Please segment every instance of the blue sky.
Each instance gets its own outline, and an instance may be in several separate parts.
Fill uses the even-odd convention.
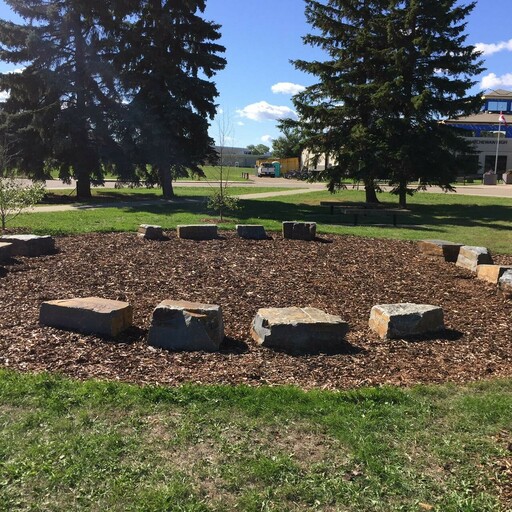
[[[301,37],[310,31],[304,16],[304,2],[300,0],[207,0],[206,18],[222,25],[222,43],[226,48],[227,67],[214,78],[221,96],[217,100],[221,112],[218,119],[212,123],[211,136],[217,139],[221,131],[225,136],[225,144],[244,147],[250,144],[264,143],[271,146],[271,140],[279,136],[276,121],[279,117],[293,115],[292,93],[297,87],[310,85],[313,80],[310,76],[296,71],[289,59],[312,59],[319,56],[319,51],[303,45]],[[477,5],[467,21],[468,44],[477,45],[484,53],[484,63],[486,70],[479,78],[475,91],[499,88],[512,90],[512,33],[510,29],[512,16],[512,0],[477,0]],[[13,16],[4,2],[0,1],[0,18],[9,19]],[[14,67],[0,63],[0,71],[12,70]]]

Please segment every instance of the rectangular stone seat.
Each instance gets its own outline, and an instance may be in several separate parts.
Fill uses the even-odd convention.
[[[458,257],[456,263],[457,266],[476,272],[478,265],[487,264],[493,264],[492,258],[488,249],[484,247],[472,246],[461,246]]]
[[[163,231],[161,226],[153,225],[143,224],[138,227],[138,236],[150,240],[161,240],[163,237]]]
[[[282,222],[282,234],[285,239],[290,239],[310,241],[314,240],[316,236],[316,227],[317,227],[315,222],[305,222],[287,221]]]
[[[151,325],[149,330],[148,339],[149,345],[175,351],[205,351],[210,352],[217,351],[224,338],[224,330],[221,306],[211,304],[204,304],[196,302],[165,300],[158,305],[153,312]]]
[[[4,262],[9,260],[11,256],[11,251],[12,243],[4,242],[0,242],[0,262]]]
[[[113,338],[132,325],[132,306],[125,302],[94,297],[86,297],[43,302],[40,309],[40,323],[47,326],[89,334],[94,334]]]
[[[260,225],[236,225],[236,230],[239,237],[245,239],[261,240],[265,240],[267,237],[264,226]]]
[[[217,225],[213,224],[198,224],[194,225],[177,225],[177,234],[178,238],[184,239],[201,240],[209,240],[216,239],[218,235]]]
[[[442,258],[447,262],[456,262],[459,254],[460,248],[464,245],[448,241],[440,240],[422,240],[418,242],[419,249],[423,253],[432,256]]]
[[[437,306],[421,304],[403,303],[398,304],[383,304],[374,306],[371,310],[369,322],[369,327],[383,339],[392,338],[405,338],[425,335],[444,330],[444,316],[442,308]]]
[[[495,265],[485,264],[481,264],[477,266],[477,278],[488,282],[497,285],[502,275],[508,270],[512,270],[512,266]]]
[[[37,257],[43,255],[51,254],[55,252],[55,241],[50,235],[39,236],[31,234],[21,234],[17,235],[4,235],[0,238],[0,242],[12,243],[10,250],[12,257],[17,256]]]
[[[259,309],[253,320],[251,328],[251,335],[258,345],[292,353],[313,353],[325,350],[333,350],[346,346],[344,338],[349,329],[348,324],[338,316],[328,314],[316,308],[308,307],[303,308],[295,307]]]

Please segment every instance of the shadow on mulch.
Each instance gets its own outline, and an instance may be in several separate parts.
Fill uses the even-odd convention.
[[[308,350],[304,349],[298,350],[296,349],[288,350],[282,347],[274,347],[267,349],[277,352],[293,356],[303,356],[326,355],[332,356],[337,355],[354,355],[368,352],[366,350],[352,344],[345,340],[341,341],[343,342],[330,346],[326,346],[319,348],[312,348]]]
[[[407,338],[403,338],[405,342],[417,343],[433,341],[433,340],[440,341],[448,341],[452,342],[460,340],[464,335],[464,333],[460,331],[452,329],[446,329],[441,332],[427,334],[415,336],[408,336]]]
[[[248,344],[243,341],[233,338],[229,337],[225,337],[221,344],[220,343],[219,352],[223,354],[229,354],[233,355],[242,354],[248,352],[249,350]]]

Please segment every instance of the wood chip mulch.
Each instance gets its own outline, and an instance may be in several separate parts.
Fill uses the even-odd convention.
[[[95,378],[170,385],[186,383],[269,385],[290,384],[304,388],[343,389],[366,385],[464,382],[487,378],[512,376],[512,302],[497,296],[495,286],[476,279],[473,273],[419,253],[416,243],[330,235],[311,242],[284,240],[279,233],[264,241],[245,241],[228,231],[218,240],[200,242],[177,239],[173,232],[166,241],[148,241],[131,234],[95,234],[57,238],[57,254],[36,258],[20,257],[6,265],[0,281],[0,365],[25,371],[53,371],[80,379]],[[340,353],[295,356],[257,347],[250,337],[250,324],[258,308],[295,306],[317,307],[350,322],[349,345]],[[153,309],[163,299],[181,299],[222,305],[227,338],[219,353],[173,353],[147,346],[145,342]],[[129,301],[134,307],[134,327],[116,341],[39,326],[38,319],[40,304],[45,300],[92,296]],[[434,339],[381,341],[368,327],[369,311],[374,304],[400,302],[427,303],[444,307],[447,331]],[[498,256],[495,262],[512,265],[512,256]]]

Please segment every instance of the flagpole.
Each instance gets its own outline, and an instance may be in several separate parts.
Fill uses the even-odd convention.
[[[497,144],[496,150],[495,165],[494,174],[497,174],[498,157],[499,149],[499,145],[501,129],[501,116],[499,119],[498,131]]]

